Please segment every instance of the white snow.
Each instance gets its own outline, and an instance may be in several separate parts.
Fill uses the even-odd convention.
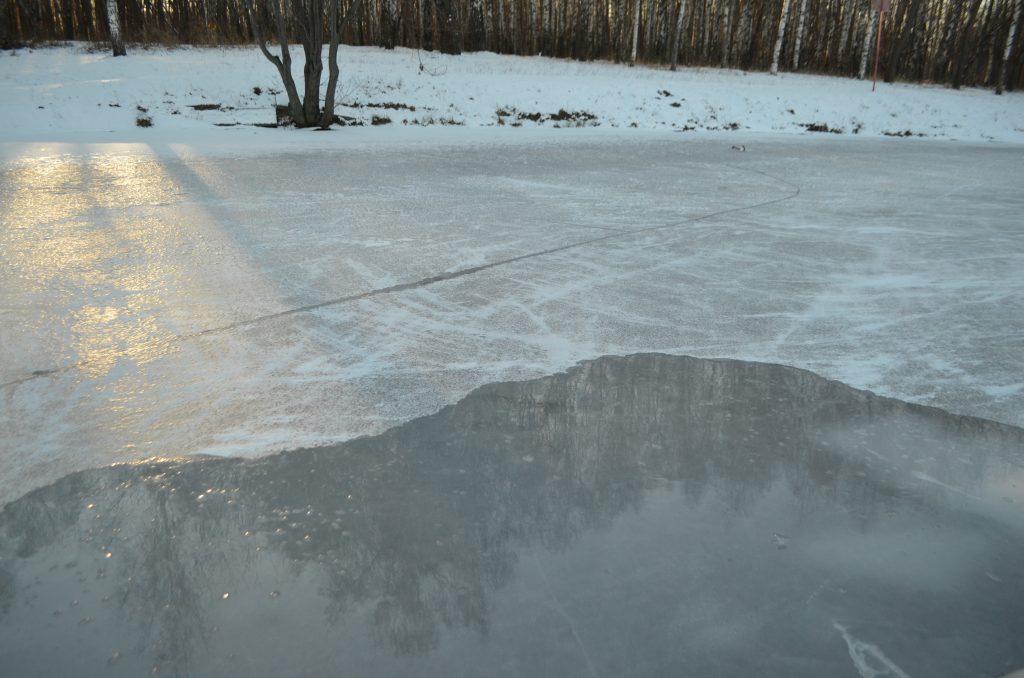
[[[340,52],[342,77],[338,101],[347,104],[400,104],[417,110],[339,107],[338,113],[369,121],[373,115],[391,118],[392,125],[455,123],[472,127],[497,126],[499,108],[509,112],[505,125],[573,125],[577,123],[517,121],[515,112],[550,114],[560,111],[592,113],[602,129],[634,126],[650,129],[739,130],[809,134],[804,125],[819,123],[848,135],[870,136],[907,132],[946,139],[1024,141],[1024,95],[1015,92],[996,97],[991,91],[882,83],[874,94],[868,81],[786,73],[778,75],[706,68],[666,69],[477,53],[451,56],[412,50],[343,47]],[[215,131],[223,138],[227,130],[213,124],[273,122],[272,104],[285,99],[270,92],[281,89],[275,70],[254,47],[219,48],[133,49],[128,58],[116,58],[78,46],[3,53],[0,57],[0,120],[4,120],[0,140],[103,142],[145,140]],[[137,105],[147,109],[155,127],[136,129]],[[215,103],[235,110],[195,111],[191,105]],[[293,71],[301,76],[300,53]]]

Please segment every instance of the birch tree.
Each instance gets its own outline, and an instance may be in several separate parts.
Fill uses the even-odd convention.
[[[875,26],[878,16],[878,12],[872,11],[866,24],[865,35],[864,41],[862,46],[862,50],[858,74],[858,79],[864,80],[867,70],[869,57],[872,47],[872,39],[874,34]]]
[[[1005,89],[1009,89],[1009,81],[1010,59],[1012,53],[1022,14],[1022,6],[1024,6],[1024,0],[1015,0],[1013,14],[1004,50],[999,74],[997,78],[996,89],[996,94],[1001,94]]]
[[[107,0],[106,4],[108,24],[108,31],[113,57],[126,56],[126,50],[121,32],[120,23],[119,10],[117,0]]]
[[[840,40],[837,52],[837,61],[841,66],[844,61],[853,19],[855,12],[853,8],[844,3],[840,3],[840,7],[843,13],[843,25]]]
[[[773,52],[772,60],[770,72],[773,76],[778,74],[779,62],[787,20],[789,5],[789,0],[783,0],[777,35]]]

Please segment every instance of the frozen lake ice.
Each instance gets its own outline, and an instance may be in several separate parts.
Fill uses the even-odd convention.
[[[540,376],[600,355],[652,351],[767,361],[802,367],[879,393],[1017,425],[1024,423],[1024,153],[1020,146],[884,140],[564,132],[561,137],[481,133],[427,143],[362,143],[334,150],[276,147],[243,153],[176,144],[3,144],[0,158],[0,503],[75,470],[123,460],[202,453],[251,456],[342,441],[434,412],[483,383]]]
[[[60,676],[281,676],[605,676],[1004,676],[1024,665],[1024,430],[877,396],[785,366],[648,354],[597,359],[548,378],[484,386],[452,406],[373,437],[256,460],[204,458],[125,464],[73,474],[7,505],[0,513],[0,674]]]

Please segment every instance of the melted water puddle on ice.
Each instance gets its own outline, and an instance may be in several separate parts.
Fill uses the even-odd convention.
[[[1024,665],[1024,430],[870,395],[800,370],[774,365],[654,355],[588,361],[564,374],[480,388],[455,405],[374,437],[252,461],[206,458],[136,463],[74,474],[6,506],[0,514],[0,674],[7,675],[188,675],[650,675],[1001,675]]]

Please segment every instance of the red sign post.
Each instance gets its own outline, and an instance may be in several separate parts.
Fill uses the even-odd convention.
[[[872,0],[872,9],[878,13],[878,18],[876,42],[876,48],[873,71],[872,91],[874,92],[876,88],[878,69],[882,39],[882,32],[884,16],[885,12],[888,11],[891,5],[891,0]]]

